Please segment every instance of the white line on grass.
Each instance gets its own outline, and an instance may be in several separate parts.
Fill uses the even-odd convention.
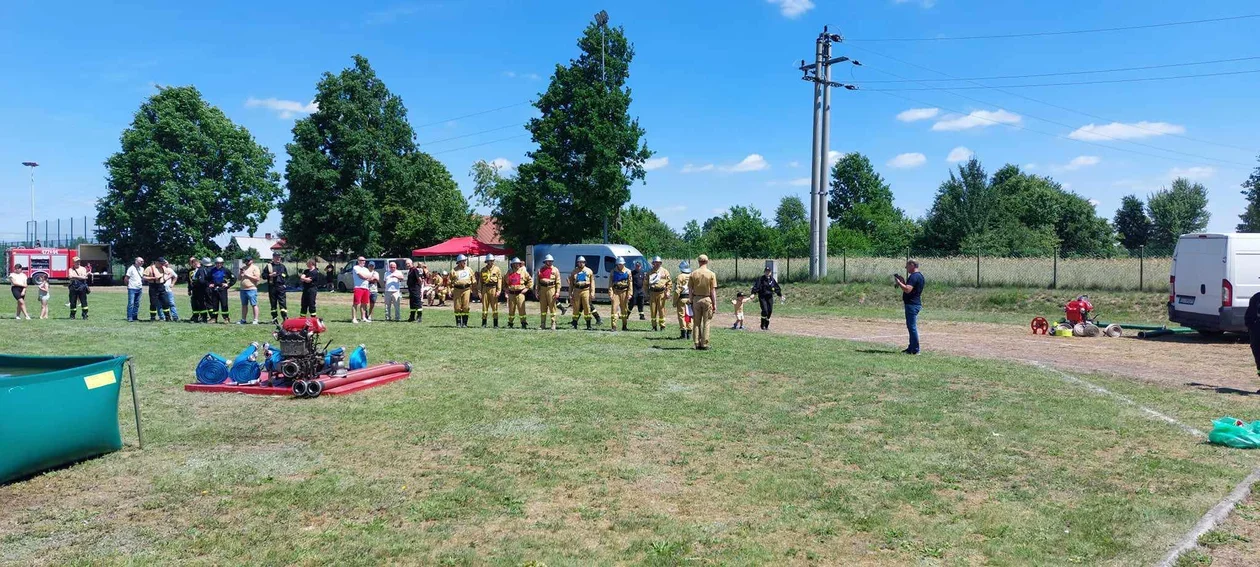
[[[1228,495],[1209,510],[1198,522],[1157,565],[1161,567],[1171,567],[1175,565],[1181,555],[1197,547],[1199,537],[1211,530],[1231,513],[1235,506],[1250,494],[1252,485],[1260,481],[1260,468],[1257,468],[1232,490]]]
[[[1142,405],[1127,397],[1113,392],[1107,389],[1052,367],[1047,366],[1039,361],[1024,360],[1032,365],[1057,374],[1065,380],[1082,386],[1097,393],[1110,397],[1140,410],[1149,416],[1175,426],[1192,435],[1202,438],[1208,437],[1205,433],[1176,419],[1158,411]]]

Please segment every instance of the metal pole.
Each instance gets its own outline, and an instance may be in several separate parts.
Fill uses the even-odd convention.
[[[847,283],[847,249],[842,248],[842,283]]]
[[[1057,262],[1059,255],[1059,250],[1056,248],[1054,252],[1053,263],[1053,268],[1051,289],[1057,289]]]
[[[1144,285],[1144,245],[1139,245],[1139,282],[1138,291],[1142,290]]]
[[[816,80],[814,84],[812,157],[811,170],[811,204],[810,279],[816,282],[819,278],[819,233],[822,220],[819,199],[822,181],[819,175],[820,167],[819,163],[820,159],[819,152],[822,142],[822,84]],[[824,37],[820,35],[816,42],[816,58],[814,68],[816,78],[822,78],[823,58],[823,47]],[[825,162],[825,155],[820,158]]]
[[[58,224],[57,222],[58,230],[58,248],[63,247],[61,237],[62,235],[60,227],[60,220],[58,217]]]
[[[825,78],[827,82],[823,84],[821,146],[819,152],[819,241],[819,263],[818,272],[819,278],[826,278],[828,274],[828,239],[829,219],[828,208],[829,153],[831,96],[830,92],[831,66],[825,65]],[[831,59],[831,42],[827,39],[823,44],[823,62]]]
[[[979,249],[977,249],[976,262],[976,286],[978,289],[981,285],[980,260],[981,253]]]
[[[739,256],[737,253],[735,256],[735,275],[734,279],[738,281],[739,279]]]
[[[140,405],[139,405],[134,375],[134,365],[132,357],[128,357],[127,361],[130,386],[132,394],[139,448],[143,450],[143,437],[141,425]]]
[[[29,166],[30,172],[30,180],[31,202],[31,220],[35,222],[35,166]]]

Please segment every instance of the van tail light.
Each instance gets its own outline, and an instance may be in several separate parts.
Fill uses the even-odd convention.
[[[1233,291],[1232,284],[1227,280],[1222,280],[1222,307],[1232,307],[1233,299]]]
[[[1170,275],[1169,282],[1170,287],[1169,292],[1168,303],[1171,304],[1175,301],[1175,276]]]

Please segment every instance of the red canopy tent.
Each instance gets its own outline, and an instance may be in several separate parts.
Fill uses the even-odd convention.
[[[416,249],[412,251],[412,257],[443,256],[454,256],[460,254],[471,256],[478,256],[486,254],[491,254],[500,256],[509,254],[511,250],[481,242],[473,237],[457,237],[436,245],[425,248]]]

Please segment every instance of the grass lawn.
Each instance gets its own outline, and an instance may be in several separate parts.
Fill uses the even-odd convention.
[[[269,339],[269,327],[122,323],[124,294],[99,290],[90,322],[0,320],[0,351],[25,354],[124,353],[136,356],[148,444],[0,488],[0,564],[192,563],[277,565],[300,564],[812,564],[1150,564],[1257,464],[1254,454],[1211,446],[1129,407],[1026,366],[936,355],[907,358],[870,344],[717,330],[712,351],[697,353],[667,335],[640,333],[452,329],[449,311],[428,312],[424,326],[393,324],[349,325],[347,304],[321,297],[334,345],[367,344],[372,361],[410,360],[418,369],[408,380],[349,396],[301,400],[182,392],[197,360],[209,350],[232,355],[248,341]],[[1201,428],[1223,413],[1256,415],[1260,401],[1197,391],[1172,391],[1116,379],[1088,377]]]

